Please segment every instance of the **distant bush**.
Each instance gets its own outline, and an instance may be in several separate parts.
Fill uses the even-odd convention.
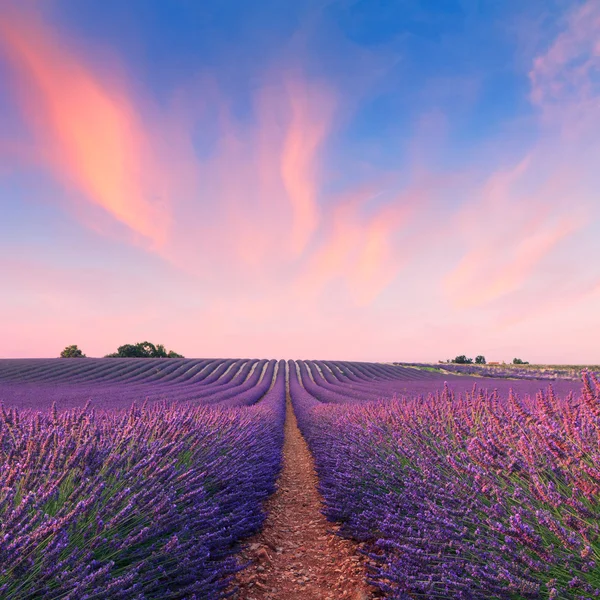
[[[466,355],[460,355],[455,357],[452,361],[453,363],[460,364],[472,364],[474,359],[466,357]]]
[[[131,357],[142,358],[184,358],[183,355],[177,353],[171,350],[167,352],[163,344],[155,345],[147,341],[134,344],[126,344],[118,347],[117,352],[106,355],[106,358],[112,357],[117,358]]]
[[[526,365],[531,364],[527,361],[523,361],[522,359],[518,358],[514,358],[512,362],[512,364],[519,365]]]
[[[486,364],[486,361],[485,356],[481,355],[478,355],[475,359],[475,363],[478,364]]]
[[[87,356],[79,349],[77,345],[69,345],[71,346],[66,346],[60,354],[60,358],[82,358]]]

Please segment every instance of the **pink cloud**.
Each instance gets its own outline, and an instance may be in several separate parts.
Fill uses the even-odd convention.
[[[518,155],[500,155],[503,167],[486,174],[471,165],[452,175],[431,171],[451,123],[437,110],[422,116],[407,147],[407,160],[385,175],[365,166],[374,186],[344,185],[351,178],[328,171],[328,142],[337,125],[344,97],[327,83],[311,79],[298,70],[267,71],[250,104],[254,119],[236,120],[227,97],[212,78],[202,74],[193,82],[185,82],[161,108],[123,77],[110,77],[70,50],[68,41],[27,14],[10,13],[0,26],[0,51],[8,56],[19,84],[18,103],[42,153],[37,156],[79,202],[68,207],[86,227],[147,249],[148,278],[135,279],[135,265],[113,266],[119,276],[85,270],[57,271],[30,264],[0,265],[16,293],[10,305],[4,305],[2,324],[17,338],[20,322],[29,337],[47,320],[52,322],[39,351],[64,338],[65,345],[86,330],[92,353],[103,354],[123,342],[151,336],[188,355],[251,355],[381,359],[430,357],[432,338],[442,359],[453,353],[457,339],[473,345],[502,333],[499,324],[521,331],[543,312],[546,325],[563,306],[552,286],[556,257],[568,257],[569,269],[560,270],[564,281],[577,280],[566,304],[586,303],[596,294],[595,274],[580,277],[588,246],[575,243],[596,216],[597,96],[591,81],[597,58],[597,9],[589,2],[566,22],[566,30],[533,65],[531,99],[540,109],[540,141]],[[134,287],[148,300],[143,311],[118,306],[119,291]],[[27,326],[27,310],[18,307],[18,293],[29,298],[36,327]],[[196,136],[212,142],[202,156],[196,151]],[[0,142],[0,151],[12,152],[10,140]],[[21,148],[15,156],[25,157],[31,150]],[[177,272],[176,282],[163,277]],[[572,71],[573,60],[583,68]]]
[[[278,78],[275,73],[255,95],[256,124],[242,126],[231,117],[227,100],[208,77],[177,91],[169,108],[159,110],[147,99],[136,98],[123,80],[107,77],[69,49],[69,44],[30,13],[8,12],[0,26],[0,45],[16,76],[19,104],[43,160],[61,182],[125,226],[150,248],[183,269],[206,273],[212,266],[202,258],[208,248],[235,263],[261,271],[265,264],[300,256],[321,224],[317,198],[319,187],[318,154],[332,126],[334,95],[321,83],[311,82],[297,73]],[[205,159],[197,158],[190,132],[210,126],[216,112],[218,136],[215,152]],[[71,208],[87,226],[110,234],[110,228],[99,214],[79,203]]]
[[[227,100],[216,89],[207,103],[219,113],[218,136],[213,151],[205,160],[195,159],[192,176],[186,190],[179,194],[179,205],[175,209],[179,236],[165,254],[177,264],[193,262],[199,253],[199,229],[203,232],[201,238],[240,275],[262,276],[292,261],[300,259],[320,226],[322,217],[317,201],[321,180],[317,165],[320,151],[332,122],[333,93],[321,83],[310,81],[300,75],[271,73],[253,99],[255,122],[241,124],[232,117]],[[196,115],[196,123],[201,132],[206,122],[202,115]],[[184,95],[194,94],[189,89]]]
[[[295,286],[314,302],[329,282],[342,282],[356,305],[367,306],[394,280],[408,258],[399,254],[400,248],[393,238],[404,229],[415,211],[416,193],[395,197],[382,206],[377,206],[378,194],[372,190],[365,189],[354,192],[337,202],[329,217],[322,240],[304,265]]]
[[[588,0],[568,13],[564,23],[564,28],[545,52],[536,57],[529,73],[531,88],[530,100],[539,109],[543,126],[561,136],[562,145],[579,147],[581,152],[584,145],[596,146],[598,137],[597,132],[600,125],[600,87],[598,83],[598,73],[600,69],[600,5],[593,0]],[[595,152],[590,147],[587,152]]]
[[[564,273],[566,284],[563,280],[555,283],[550,293],[546,292],[541,302],[539,290],[531,290],[516,303],[502,307],[497,324],[499,330],[518,327],[532,320],[545,320],[553,318],[557,313],[563,315],[570,311],[576,310],[588,302],[598,302],[600,298],[600,280],[595,279],[573,282],[568,281],[568,273]]]
[[[87,199],[103,208],[115,218],[157,247],[164,245],[167,239],[169,224],[168,214],[162,204],[152,200],[150,192],[141,185],[139,174],[147,166],[141,161],[142,149],[148,141],[137,118],[135,109],[118,83],[102,79],[82,62],[64,50],[54,35],[32,17],[6,10],[0,23],[0,47],[3,47],[16,73],[20,88],[21,108],[30,127],[36,132],[38,144],[43,150],[46,159],[64,182],[85,195]]]
[[[323,170],[321,154],[334,122],[335,93],[321,82],[308,80],[300,71],[270,73],[254,97],[255,122],[242,124],[232,117],[229,102],[212,79],[201,76],[195,83],[182,86],[174,95],[169,106],[160,110],[148,100],[134,96],[125,81],[109,78],[68,49],[68,43],[29,13],[11,12],[0,28],[0,42],[18,78],[20,106],[45,162],[59,180],[81,194],[88,204],[77,203],[70,208],[88,228],[122,237],[122,226],[134,233],[133,241],[144,241],[146,247],[182,270],[209,283],[213,295],[222,296],[241,284],[249,295],[267,288],[276,276],[303,298],[314,297],[329,282],[343,278],[349,298],[358,305],[368,306],[395,277],[403,260],[397,257],[394,236],[406,221],[406,207],[399,201],[383,207],[354,204],[338,206],[323,193]],[[202,159],[195,152],[191,131],[201,132],[209,126],[218,130],[214,148]]]
[[[531,102],[539,108],[540,139],[512,168],[499,170],[489,176],[483,188],[464,204],[455,221],[459,229],[459,241],[463,248],[462,256],[443,280],[443,290],[458,309],[488,306],[493,303],[503,313],[499,300],[508,301],[511,295],[523,293],[532,282],[543,278],[553,258],[574,248],[574,234],[584,232],[599,215],[595,197],[598,184],[596,167],[592,158],[600,150],[597,133],[600,127],[600,91],[595,80],[600,63],[600,47],[597,40],[600,33],[600,9],[598,3],[589,1],[579,6],[567,14],[564,29],[542,54],[536,57],[530,70]],[[549,292],[540,294],[539,310],[542,304],[554,305]],[[566,279],[577,277],[581,262],[574,259],[574,266]]]
[[[316,159],[319,148],[322,144],[331,125],[333,106],[331,95],[318,89],[302,87],[291,80],[286,87],[292,113],[291,121],[286,134],[281,159],[281,176],[291,204],[293,224],[290,234],[290,245],[294,255],[300,255],[307,245],[319,225],[319,211],[317,197]]]
[[[515,236],[503,238],[494,236],[489,243],[472,247],[445,279],[445,286],[458,308],[471,308],[487,304],[518,290],[527,282],[540,262],[555,249],[558,244],[581,227],[581,223],[574,218],[564,216],[553,222],[535,218],[521,226],[515,226]]]
[[[542,107],[570,104],[582,105],[598,96],[598,90],[593,81],[594,74],[600,67],[600,45],[598,38],[600,31],[600,5],[593,0],[587,0],[568,14],[564,31],[556,38],[546,52],[536,57],[529,75],[531,82],[531,99],[533,103]]]

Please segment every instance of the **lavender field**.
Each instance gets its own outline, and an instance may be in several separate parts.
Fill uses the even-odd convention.
[[[313,362],[290,364],[290,392],[299,423],[315,457],[328,517],[342,524],[342,532],[362,542],[371,563],[369,579],[387,598],[407,600],[411,598],[515,599],[534,598],[593,599],[600,596],[600,516],[600,382],[593,374],[583,376],[583,386],[567,382],[526,379],[515,381],[449,377],[442,387],[440,379],[420,379],[405,385],[406,368]],[[400,387],[407,394],[384,402],[376,397],[387,397]]]
[[[600,600],[600,259],[600,0],[0,0],[0,600]]]
[[[273,490],[281,459],[285,393],[285,364],[268,361],[157,361],[143,360],[87,360],[1,361],[0,397],[5,401],[0,416],[0,597],[15,599],[46,598],[222,598],[239,566],[234,556],[238,541],[258,531],[264,519],[262,502]]]
[[[330,361],[98,359],[0,360],[0,400],[0,597],[14,599],[153,598],[222,598],[236,593],[235,574],[246,566],[237,553],[249,537],[259,532],[266,516],[264,502],[274,490],[281,466],[287,393],[315,461],[326,517],[341,525],[340,534],[360,543],[374,594],[391,599],[430,598],[499,599],[600,597],[600,518],[600,380],[584,372],[582,380],[487,377],[437,372],[415,366]]]

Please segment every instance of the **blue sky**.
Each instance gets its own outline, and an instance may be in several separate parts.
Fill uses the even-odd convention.
[[[104,354],[126,340],[152,338],[189,355],[266,356],[386,360],[435,360],[463,352],[510,360],[515,353],[539,361],[600,361],[596,347],[585,334],[599,323],[600,267],[591,259],[599,249],[596,157],[598,149],[599,7],[592,1],[312,1],[280,2],[48,1],[8,3],[0,21],[0,251],[5,292],[0,300],[0,324],[6,331],[0,350],[4,356],[54,355],[66,343],[78,343],[91,354]],[[122,303],[132,284],[141,302]]]

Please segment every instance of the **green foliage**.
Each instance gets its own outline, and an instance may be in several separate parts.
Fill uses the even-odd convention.
[[[486,361],[485,356],[481,355],[478,355],[475,359],[475,363],[478,364],[486,364]]]
[[[452,361],[453,363],[460,364],[472,364],[474,359],[466,357],[466,355],[460,355],[455,357]]]
[[[512,364],[519,365],[527,365],[530,363],[527,361],[523,361],[522,359],[518,358],[514,358],[512,362]]]
[[[117,352],[106,355],[106,358],[112,357],[117,358],[131,357],[140,358],[184,358],[184,356],[173,351],[167,351],[164,345],[160,344],[156,345],[146,341],[135,344],[126,344],[118,347]]]
[[[77,345],[69,345],[71,346],[66,346],[63,350],[60,355],[61,358],[82,358],[87,356],[79,349]]]

